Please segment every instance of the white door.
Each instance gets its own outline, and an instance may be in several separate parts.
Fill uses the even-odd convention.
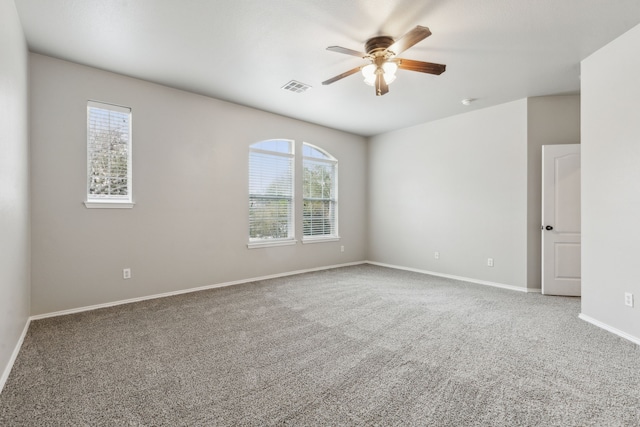
[[[580,171],[580,144],[567,144],[565,145],[547,145],[542,148],[542,255],[542,294],[553,295],[580,296],[581,288],[581,250]]]

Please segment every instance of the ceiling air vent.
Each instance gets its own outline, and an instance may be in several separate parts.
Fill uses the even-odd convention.
[[[296,93],[302,93],[306,91],[311,88],[311,86],[294,80],[292,80],[282,87],[282,89]]]

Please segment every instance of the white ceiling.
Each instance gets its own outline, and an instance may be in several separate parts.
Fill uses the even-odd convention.
[[[367,136],[531,96],[579,93],[580,61],[640,22],[640,0],[87,0],[15,0],[30,50],[52,56]],[[320,82],[364,63],[362,59],[325,50],[331,44],[362,51],[367,38],[383,34],[398,38],[417,25],[428,26],[434,34],[405,52],[401,57],[446,64],[447,71],[439,76],[399,70],[387,96],[376,97],[373,88],[365,85],[358,73],[325,87]],[[312,89],[300,95],[280,89],[292,79],[311,85]],[[478,99],[467,108],[460,103],[465,97]]]

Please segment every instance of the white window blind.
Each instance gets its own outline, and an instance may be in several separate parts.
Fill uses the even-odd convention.
[[[338,238],[337,215],[337,160],[324,151],[310,144],[304,143],[303,148],[303,238]]]
[[[293,239],[294,235],[293,208],[294,184],[293,186],[294,162],[293,142],[286,140],[269,140],[254,144],[250,147],[249,162],[249,234],[250,242],[267,242],[277,240]]]
[[[87,202],[110,203],[132,203],[131,134],[131,109],[124,107],[89,101],[87,107],[87,165],[88,171],[87,194]]]

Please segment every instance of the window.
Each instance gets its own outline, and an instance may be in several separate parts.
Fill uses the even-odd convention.
[[[250,146],[249,163],[249,247],[265,245],[288,244],[294,244],[294,223],[293,219],[294,205],[294,150],[293,141],[287,140],[268,140],[256,143]]]
[[[338,239],[337,220],[337,160],[324,151],[310,144],[303,143],[303,241]]]
[[[124,107],[89,101],[87,107],[87,198],[85,204],[88,208],[97,207],[132,207],[131,128],[131,109]]]

